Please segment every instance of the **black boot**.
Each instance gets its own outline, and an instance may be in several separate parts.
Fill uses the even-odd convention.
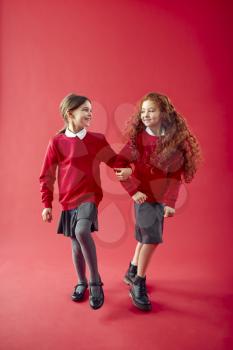
[[[132,299],[134,305],[140,309],[146,311],[150,311],[151,309],[151,303],[149,299],[147,294],[146,283],[146,277],[144,277],[144,278],[137,275],[135,278],[130,290],[130,295]]]
[[[74,286],[74,291],[71,297],[73,301],[79,301],[83,300],[83,299],[85,295],[86,289],[87,291],[88,284],[84,282],[79,282],[78,284]]]
[[[90,306],[94,309],[98,309],[103,305],[104,301],[104,294],[102,286],[103,284],[101,280],[98,282],[90,282],[89,285],[89,290],[90,294],[89,299]]]
[[[134,281],[135,277],[137,274],[137,266],[133,265],[130,261],[130,263],[129,267],[124,277],[124,282],[129,285],[132,285],[133,281]]]

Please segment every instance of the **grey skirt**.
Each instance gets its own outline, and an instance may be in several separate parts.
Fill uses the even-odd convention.
[[[136,224],[135,222],[135,236],[136,240],[142,243],[147,244],[157,244],[163,242],[163,235],[164,213],[164,204],[157,202],[145,202],[141,204],[134,203],[135,217]]]
[[[75,228],[78,220],[81,219],[89,219],[92,223],[91,228],[91,232],[98,231],[98,209],[95,203],[90,202],[87,202],[80,204],[77,208],[69,210],[62,210],[57,229],[57,233],[59,234],[63,234],[68,237],[75,237]]]

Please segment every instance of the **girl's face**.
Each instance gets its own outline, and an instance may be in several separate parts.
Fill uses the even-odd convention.
[[[161,118],[160,111],[158,107],[154,102],[150,100],[147,100],[143,102],[141,108],[141,112],[140,116],[143,123],[146,127],[157,128],[155,127],[160,127],[161,122]]]
[[[90,102],[89,101],[85,101],[82,105],[77,108],[73,110],[68,112],[69,119],[75,127],[82,128],[86,128],[90,126],[90,124],[92,116],[92,107]]]

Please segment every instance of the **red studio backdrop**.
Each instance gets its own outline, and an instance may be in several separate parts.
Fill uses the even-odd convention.
[[[232,250],[233,240],[231,219],[232,211],[232,172],[233,168],[232,131],[232,50],[231,46],[232,10],[230,1],[112,1],[91,1],[75,0],[57,1],[1,0],[1,37],[1,148],[1,241],[0,272],[1,276],[0,343],[3,350],[76,348],[83,349],[206,349],[230,349],[232,318]],[[122,147],[122,129],[126,120],[131,114],[137,101],[150,90],[168,95],[178,111],[185,117],[200,142],[204,157],[204,162],[191,185],[182,185],[178,200],[176,217],[165,219],[164,243],[158,247],[148,271],[148,286],[153,304],[153,312],[144,314],[132,307],[127,286],[121,281],[135,247],[133,208],[133,201],[122,189],[109,168],[101,165],[101,175],[104,197],[99,209],[99,232],[94,234],[97,248],[100,269],[104,284],[106,300],[104,306],[98,311],[91,310],[87,302],[76,304],[71,301],[70,295],[77,280],[71,258],[71,244],[68,238],[55,233],[61,209],[55,184],[53,219],[52,223],[43,223],[41,217],[42,206],[39,190],[39,174],[48,141],[64,124],[57,108],[62,98],[72,91],[87,96],[93,101],[93,120],[90,130],[104,133],[116,152]]]

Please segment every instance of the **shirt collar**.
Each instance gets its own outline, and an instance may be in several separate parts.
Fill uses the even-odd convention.
[[[148,134],[152,136],[156,136],[153,132],[149,127],[146,127],[145,130]],[[163,128],[161,132],[161,135],[159,136],[164,136],[165,134],[165,129]]]
[[[75,133],[68,129],[68,126],[65,131],[65,135],[69,137],[79,137],[77,138],[82,139],[86,136],[87,130],[84,128],[78,132],[76,133]]]

